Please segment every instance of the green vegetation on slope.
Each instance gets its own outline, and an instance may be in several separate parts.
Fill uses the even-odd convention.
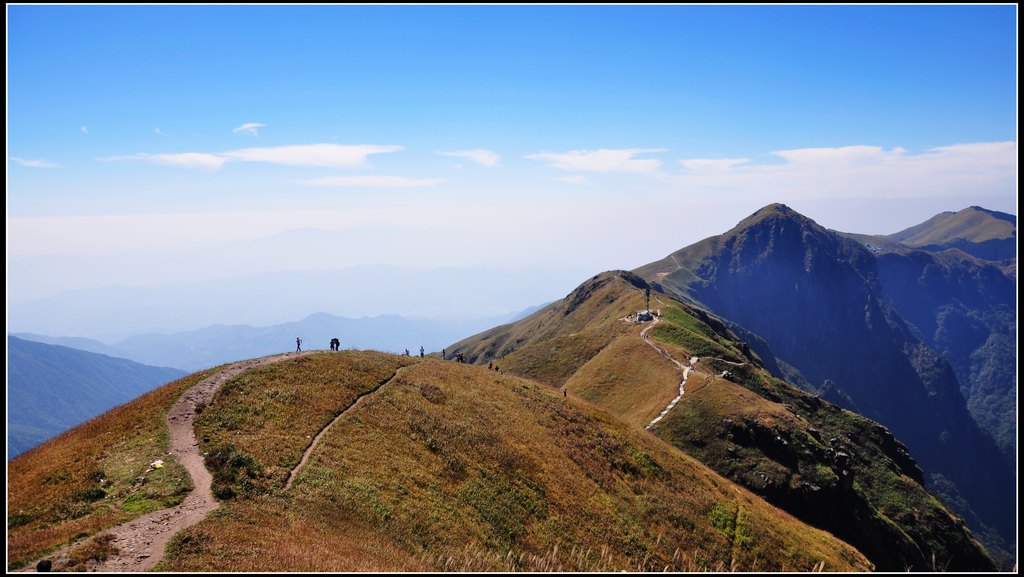
[[[351,409],[326,432],[288,492],[276,488],[255,496],[236,495],[207,519],[175,537],[161,570],[318,570],[529,569],[562,570],[672,569],[863,570],[870,567],[856,551],[828,534],[802,524],[672,448],[606,414],[541,385],[473,366],[429,359],[406,367]],[[282,363],[278,372],[247,372],[245,399],[228,392],[204,409],[203,417],[215,423],[272,391],[302,390],[312,404],[326,403],[334,395],[310,384],[326,373],[351,375],[354,381],[399,367],[406,359],[372,353],[312,356],[306,364]],[[282,403],[264,403],[258,424],[236,438],[226,429],[210,434],[210,445],[227,443],[266,464],[297,462],[305,445],[290,438],[311,435],[305,423],[293,430],[275,424],[287,420],[293,409]],[[732,512],[734,525],[717,527],[715,510]]]
[[[688,380],[684,397],[651,431],[724,475],[804,520],[830,531],[861,549],[879,568],[928,570],[934,567],[992,568],[991,560],[958,519],[921,487],[921,471],[888,430],[775,379],[763,369],[756,355],[719,320],[700,310],[657,294],[651,305],[660,309],[660,319],[648,335],[680,363],[695,355],[702,358]],[[508,371],[533,377],[553,386],[567,385],[568,391],[612,412],[633,425],[643,425],[661,410],[650,406],[650,398],[659,398],[663,409],[677,393],[682,372],[640,339],[641,327],[618,319],[644,307],[643,290],[616,272],[591,278],[572,294],[588,294],[589,299],[570,298],[503,330],[517,334],[519,348],[494,361]],[[591,353],[569,377],[559,360],[553,368],[536,364],[541,355],[524,356],[519,351],[537,351],[568,337],[609,345]],[[491,332],[456,344],[469,350],[488,350],[491,340],[501,335]],[[560,318],[572,323],[573,333],[557,328]],[[543,378],[558,373],[559,379]]]
[[[879,568],[929,570],[937,568],[976,568],[991,564],[960,520],[923,488],[921,471],[889,431],[867,419],[824,402],[777,379],[753,364],[736,365],[716,359],[706,361],[707,372],[717,376],[728,370],[728,378],[711,378],[695,381],[676,408],[654,427],[653,431],[733,479],[808,522],[828,530],[860,548]],[[691,330],[696,319],[673,307],[662,318],[673,331],[654,331],[655,338],[684,332],[706,335],[708,330]],[[701,348],[707,342],[730,341],[724,336],[697,342]],[[684,345],[681,356],[699,354]],[[665,344],[678,346],[680,341],[666,339]]]

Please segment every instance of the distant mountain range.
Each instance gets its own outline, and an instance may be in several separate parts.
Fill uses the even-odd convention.
[[[1015,542],[1015,511],[1005,505],[1015,494],[1014,468],[1016,425],[1013,408],[1016,404],[1015,280],[1005,272],[1007,263],[987,261],[967,253],[985,254],[990,242],[1015,243],[1014,217],[977,208],[942,215],[890,237],[867,237],[830,231],[783,205],[770,205],[748,217],[727,233],[703,240],[635,271],[665,293],[705,308],[756,336],[747,342],[782,376],[891,428],[923,465],[932,488],[942,493],[974,526],[996,544],[993,528],[1009,543]],[[1015,270],[1015,253],[1000,250],[997,256],[1008,257]],[[919,249],[899,241],[920,243]]]
[[[491,326],[513,320],[531,312],[533,308],[513,315],[475,319],[463,322],[416,319],[393,315],[353,319],[322,313],[316,313],[298,321],[263,327],[243,325],[215,325],[198,330],[163,334],[141,334],[107,344],[96,340],[77,337],[55,337],[26,333],[13,333],[23,339],[61,345],[124,358],[149,365],[168,366],[190,371],[211,367],[228,362],[294,350],[296,337],[302,338],[304,350],[328,349],[330,338],[340,338],[342,348],[370,349],[402,353],[406,349],[417,355],[421,346],[428,352],[438,351],[448,343]]]
[[[157,387],[186,375],[179,369],[148,366],[127,360],[65,347],[32,342],[8,336],[7,413],[8,459],[68,429]]]
[[[195,331],[214,324],[268,326],[291,322],[321,310],[349,318],[385,314],[441,320],[495,319],[551,299],[574,286],[577,279],[588,272],[574,273],[572,267],[556,271],[533,269],[514,271],[480,268],[450,268],[423,270],[391,266],[361,266],[335,270],[288,270],[212,280],[175,282],[156,286],[108,286],[68,291],[34,300],[12,300],[8,307],[8,332],[95,338],[108,343],[139,334]],[[20,279],[43,275],[40,271],[66,270],[61,264],[46,262],[20,272],[19,263],[12,263],[9,276]]]

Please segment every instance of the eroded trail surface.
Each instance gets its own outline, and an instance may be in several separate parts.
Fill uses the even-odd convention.
[[[660,317],[656,316],[651,324],[642,330],[640,334],[642,339],[649,345],[654,348],[657,352],[677,366],[683,373],[682,380],[679,385],[679,393],[666,407],[658,416],[645,426],[645,429],[649,429],[669,413],[682,398],[685,392],[685,386],[691,372],[696,372],[694,366],[698,361],[699,357],[691,357],[688,364],[681,363],[673,358],[667,351],[650,340],[647,333],[660,321]]]
[[[105,561],[88,567],[89,571],[117,572],[148,571],[162,559],[166,544],[174,534],[199,522],[210,512],[219,506],[211,491],[212,476],[205,467],[194,432],[197,405],[210,403],[218,389],[230,379],[249,369],[307,355],[311,352],[289,353],[234,363],[198,383],[184,393],[168,412],[167,421],[171,436],[171,452],[188,472],[192,479],[193,489],[179,506],[153,512],[102,532],[114,536],[113,544],[119,552]],[[62,566],[72,545],[46,557],[54,560],[54,568]]]

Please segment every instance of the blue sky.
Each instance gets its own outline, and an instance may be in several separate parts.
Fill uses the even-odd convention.
[[[445,266],[454,250],[466,266],[574,266],[583,271],[635,267],[730,226],[766,203],[784,202],[831,228],[873,233],[895,232],[938,213],[977,204],[1016,214],[1016,8],[1011,6],[730,6],[452,7],[10,6],[8,12],[7,206],[8,262],[41,257],[137,258],[257,239],[293,229],[315,228],[347,235],[359,246],[311,266],[339,268],[357,263]],[[66,271],[47,284],[50,293],[89,284]],[[171,272],[185,279],[200,274],[185,267]]]

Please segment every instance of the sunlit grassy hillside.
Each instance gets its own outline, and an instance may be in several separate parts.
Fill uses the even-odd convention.
[[[861,570],[869,566],[857,552],[830,535],[808,527],[651,436],[622,423],[610,415],[537,384],[478,367],[434,360],[403,367],[408,359],[375,353],[347,353],[314,357],[246,373],[205,408],[199,427],[210,450],[229,446],[237,466],[229,500],[210,517],[172,541],[164,570],[261,570],[602,569],[720,569]],[[350,404],[356,390],[385,383],[337,421],[322,439],[289,491],[282,490],[282,467],[298,462],[309,439],[326,420],[299,416],[306,405],[331,416]],[[237,417],[241,406],[248,416]]]
[[[595,276],[560,301],[521,321],[470,338],[449,347],[478,363],[492,363],[509,372],[533,378],[605,408],[636,427],[648,425],[678,394],[682,370],[664,355],[684,364],[697,357],[682,398],[650,431],[721,473],[813,525],[824,528],[857,547],[880,568],[888,570],[930,570],[937,567],[974,569],[991,568],[991,560],[961,520],[923,488],[921,471],[902,444],[887,429],[772,377],[747,345],[709,313],[654,292],[650,305],[660,313],[656,323],[637,324],[626,317],[646,307],[645,282],[630,273],[619,271]],[[647,328],[649,343],[640,334]]]

